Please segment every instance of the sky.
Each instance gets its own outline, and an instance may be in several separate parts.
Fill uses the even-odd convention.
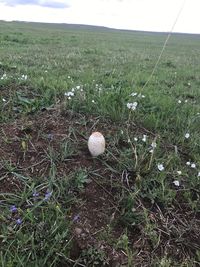
[[[173,25],[176,20],[178,13],[182,10],[177,22],[172,32],[200,33],[200,18],[199,14],[200,6],[200,0],[64,0],[0,0],[0,20],[6,20],[10,21],[14,20],[25,21],[60,23],[82,24],[103,26],[120,29],[140,30],[149,31],[162,31],[167,32],[171,31]]]

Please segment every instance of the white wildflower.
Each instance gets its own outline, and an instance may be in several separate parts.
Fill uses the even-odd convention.
[[[145,98],[145,95],[142,95],[140,92],[138,95],[139,98]]]
[[[183,173],[181,171],[177,171],[177,174],[180,175]]]
[[[8,74],[4,73],[1,78],[1,80],[7,79],[7,75]]]
[[[191,162],[189,161],[185,163],[187,164],[185,165],[190,166],[191,164]]]
[[[178,103],[181,104],[183,102],[180,100],[178,100]]]
[[[159,171],[163,171],[164,169],[164,168],[163,164],[158,164],[157,167]]]
[[[200,172],[199,170],[197,177],[200,177]]]
[[[190,134],[188,133],[187,134],[186,132],[185,137],[187,140],[190,136]]]
[[[6,102],[6,99],[4,98],[1,99],[3,100],[1,101]]]
[[[21,77],[21,80],[27,80],[28,77],[26,77],[28,76],[23,74]]]
[[[189,101],[186,99],[185,102],[186,103]]]
[[[147,141],[147,135],[143,135],[142,141],[145,142]]]
[[[92,100],[92,103],[95,103],[95,100]]]
[[[153,141],[151,145],[153,149],[156,148],[157,145],[155,141]]]
[[[65,92],[64,95],[68,97],[74,96],[74,92]]]
[[[137,102],[132,102],[134,103],[127,103],[127,108],[130,109],[135,110],[138,104]]]
[[[191,163],[191,168],[196,168],[196,164],[195,163]]]
[[[134,137],[134,141],[137,142],[138,140],[138,138],[136,137]]]
[[[132,95],[130,96],[134,96],[133,97],[137,95],[138,94],[134,92],[130,94]]]
[[[131,103],[127,103],[127,108],[130,109],[131,109],[131,105],[132,107]]]
[[[174,180],[176,181],[173,181],[174,185],[178,187],[180,186],[180,182],[178,180]]]

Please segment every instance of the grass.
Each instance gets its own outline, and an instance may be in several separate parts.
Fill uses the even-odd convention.
[[[0,21],[1,36],[0,65],[0,214],[0,267],[25,266],[178,266],[187,267],[200,265],[200,244],[199,240],[200,214],[200,139],[199,132],[200,114],[199,35],[172,34],[154,76],[145,88],[144,85],[152,71],[166,38],[166,34],[121,31],[99,28],[33,23],[7,22]],[[106,152],[97,158],[92,158],[87,149],[87,140],[92,131],[98,130],[104,134],[106,141]],[[138,102],[135,110],[128,109],[127,103]]]

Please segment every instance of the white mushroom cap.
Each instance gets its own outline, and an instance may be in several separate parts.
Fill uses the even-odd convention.
[[[88,142],[88,148],[92,156],[95,157],[99,155],[104,153],[105,149],[105,139],[103,135],[99,132],[93,132],[90,136]]]

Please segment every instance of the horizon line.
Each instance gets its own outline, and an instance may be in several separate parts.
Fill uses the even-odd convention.
[[[0,22],[5,22],[7,23],[12,22],[27,23],[44,24],[62,25],[71,25],[76,26],[91,27],[102,28],[110,30],[122,31],[137,32],[152,33],[169,34],[179,34],[196,35],[200,35],[200,31],[199,33],[191,32],[177,32],[165,31],[147,30],[138,30],[122,28],[116,28],[107,26],[99,25],[88,24],[80,23],[76,23],[58,22],[51,22],[33,21],[13,20],[1,20],[0,18]]]

